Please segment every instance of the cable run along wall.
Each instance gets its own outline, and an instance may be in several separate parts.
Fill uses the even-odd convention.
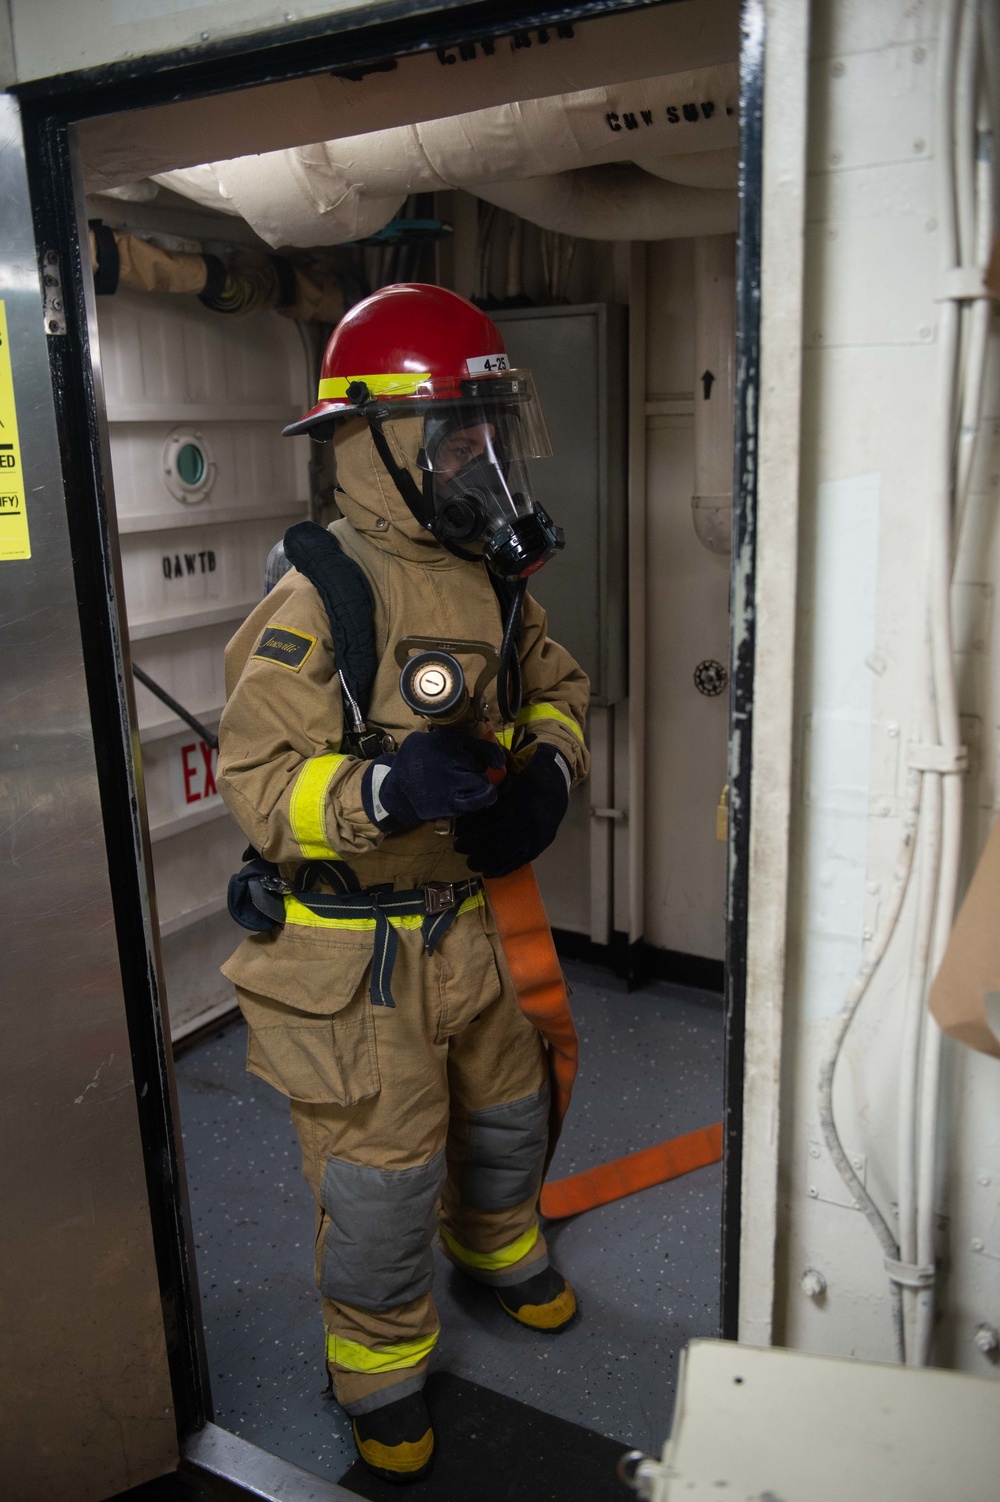
[[[780,1088],[773,1049],[756,1059],[763,1100],[748,1100],[748,1131],[770,1131],[776,1175],[775,1254],[746,1259],[744,1293],[763,1315],[766,1277],[775,1283],[773,1338],[782,1345],[878,1360],[908,1358],[997,1375],[974,1334],[996,1305],[1000,1257],[995,1064],[941,1038],[926,1014],[926,991],[951,926],[956,895],[977,858],[997,807],[995,590],[999,574],[995,472],[997,340],[983,334],[983,234],[994,224],[982,84],[990,49],[976,36],[997,7],[934,5],[918,13],[894,2],[862,14],[825,0],[812,15],[803,350],[799,593],[789,909]],[[832,548],[852,517],[860,531],[841,586],[832,589]],[[765,488],[762,492],[760,559],[781,541],[769,527]],[[749,1033],[767,1003],[752,978]],[[764,300],[764,346],[774,304]]]

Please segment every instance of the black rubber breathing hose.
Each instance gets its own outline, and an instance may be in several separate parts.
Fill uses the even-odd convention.
[[[500,666],[497,682],[497,693],[498,709],[502,720],[507,724],[514,724],[521,707],[522,693],[520,662],[518,651],[522,609],[527,587],[526,579],[517,580],[510,602],[500,652]]]

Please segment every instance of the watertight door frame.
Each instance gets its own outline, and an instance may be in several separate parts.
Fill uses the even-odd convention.
[[[150,56],[18,86],[38,255],[55,254],[65,291],[66,336],[48,343],[69,527],[91,715],[98,747],[98,776],[135,1078],[144,1082],[137,1104],[146,1152],[147,1184],[179,1433],[183,1436],[203,1428],[211,1414],[170,1059],[161,1024],[155,921],[150,920],[148,844],[132,751],[135,720],[110,480],[111,470],[98,369],[91,356],[93,297],[81,185],[74,161],[74,123],[94,117],[338,69],[383,63],[390,58],[496,35],[496,10],[492,1],[429,6],[422,0],[388,0],[365,8],[205,47],[199,51]],[[726,984],[726,1078],[723,1253],[720,1334],[735,1339],[738,1321],[742,1105],[753,686],[757,465],[754,411],[759,338],[761,136],[763,84],[763,0],[742,0],[740,220],[738,248],[734,572],[730,722],[730,817]],[[579,0],[574,4],[512,2],[504,6],[503,30],[550,25],[635,10],[649,0]]]
[[[0,897],[4,918],[3,984],[0,999],[0,1201],[3,1207],[3,1255],[0,1261],[0,1437],[4,1495],[16,1502],[44,1496],[99,1499],[172,1470],[177,1450],[137,1098],[132,1086],[144,1077],[131,1063],[126,990],[114,933],[109,859],[101,840],[100,744],[84,684],[85,631],[78,612],[50,373],[51,346],[64,340],[61,296],[53,263],[37,255],[17,102],[0,93],[0,644],[0,781],[3,809]]]

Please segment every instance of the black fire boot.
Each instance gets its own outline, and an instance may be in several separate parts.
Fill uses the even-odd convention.
[[[563,1276],[551,1266],[519,1283],[498,1287],[493,1290],[504,1310],[521,1323],[534,1329],[553,1332],[565,1327],[575,1315],[577,1306],[573,1290]]]
[[[360,1457],[375,1474],[392,1483],[407,1484],[422,1479],[429,1472],[434,1446],[434,1436],[430,1418],[422,1393],[416,1392],[352,1419],[354,1436]]]

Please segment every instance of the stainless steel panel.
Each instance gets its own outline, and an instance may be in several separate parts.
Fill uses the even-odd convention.
[[[538,498],[567,533],[566,549],[530,580],[530,591],[548,611],[551,635],[570,650],[591,678],[593,704],[606,707],[622,700],[627,692],[626,478],[624,435],[628,395],[624,308],[610,303],[503,311],[491,314],[501,331],[513,365],[532,369],[552,443],[554,457],[532,463],[532,476]]]
[[[4,961],[0,1019],[0,1487],[7,1502],[101,1499],[175,1467],[177,1450],[107,866],[42,314],[42,306],[18,113],[13,99],[0,95],[0,294],[6,305],[33,556],[0,564],[0,904],[4,917]]]
[[[184,1442],[184,1456],[188,1469],[239,1484],[242,1495],[259,1499],[263,1502],[357,1502],[356,1494],[265,1451],[238,1436],[210,1423]]]

